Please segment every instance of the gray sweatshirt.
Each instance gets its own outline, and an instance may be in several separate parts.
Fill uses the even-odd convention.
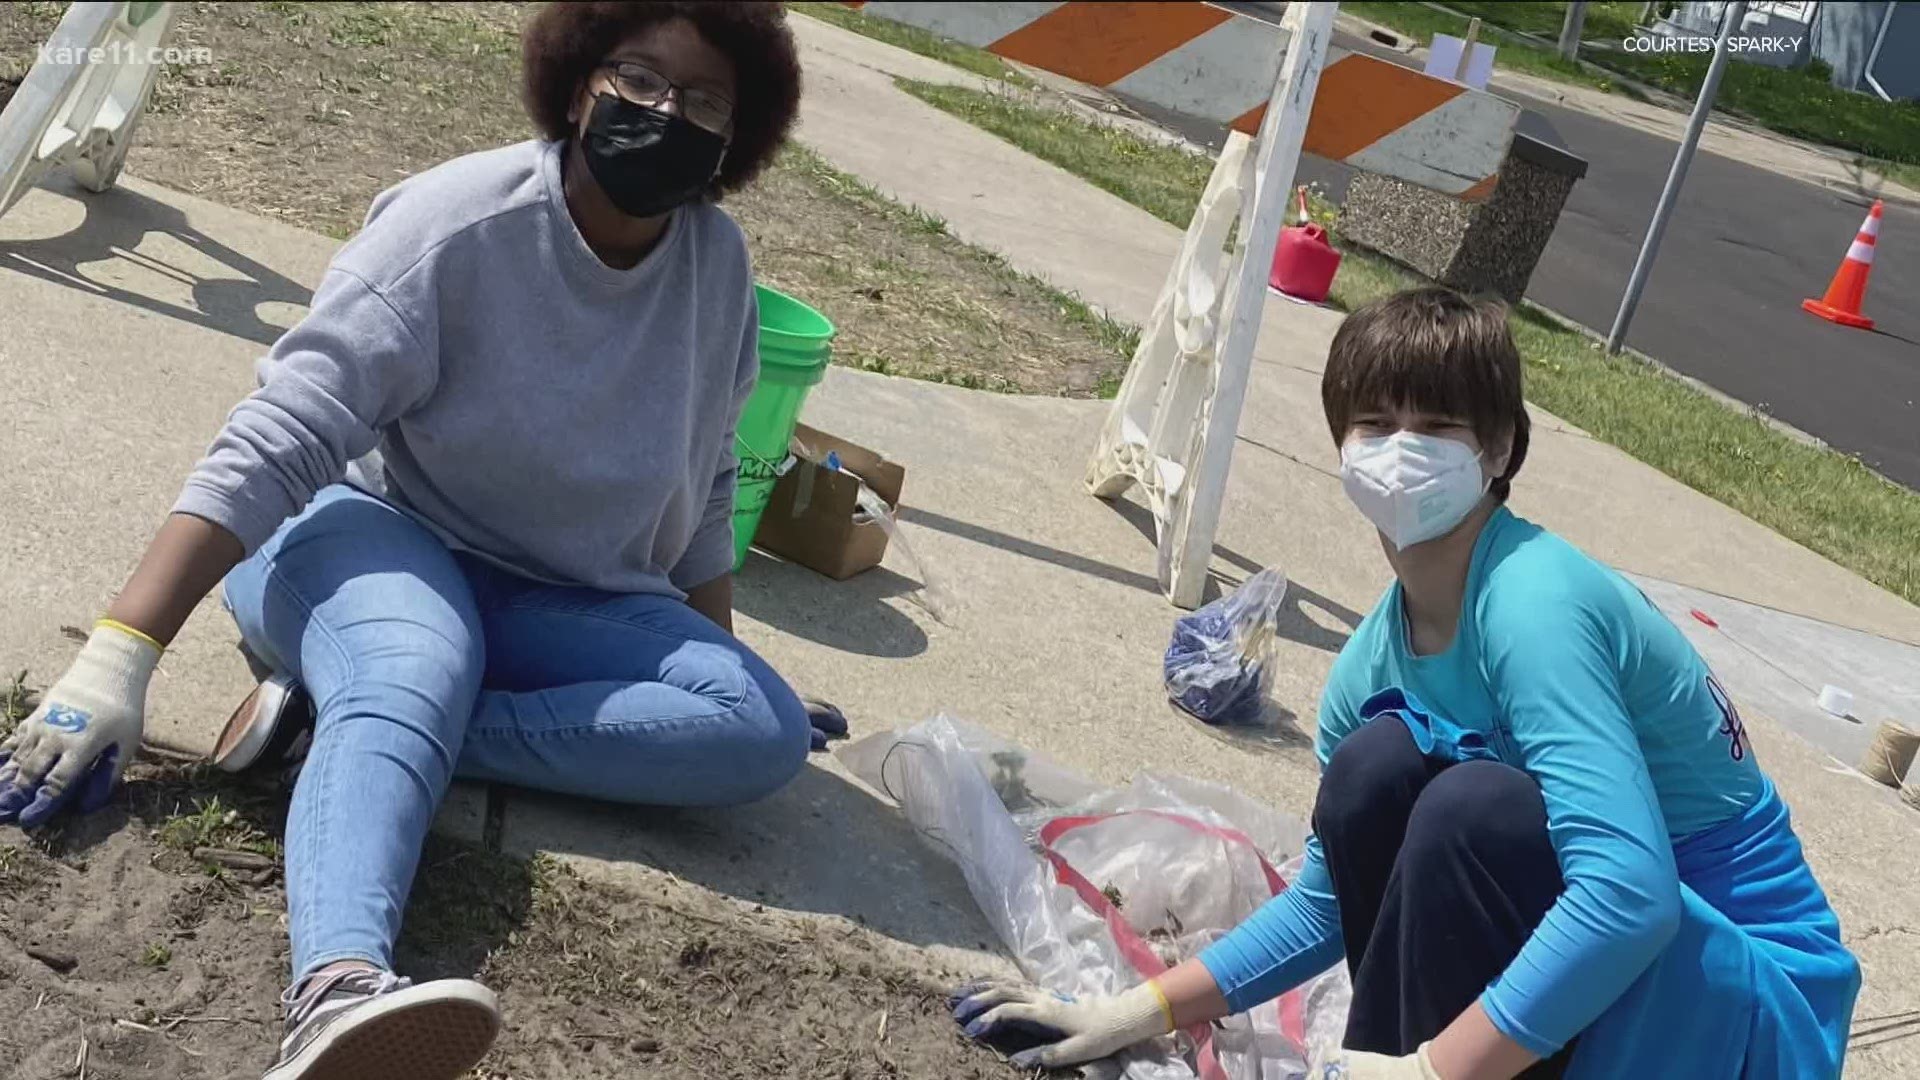
[[[722,209],[703,203],[677,209],[656,249],[630,271],[608,268],[587,248],[564,205],[559,144],[530,142],[458,158],[397,185],[374,200],[362,231],[338,252],[314,296],[310,312],[258,365],[262,387],[236,407],[174,508],[228,528],[251,553],[323,487],[346,479],[403,510],[451,546],[540,581],[676,596],[731,569],[735,424],[757,374],[757,315],[744,236]]]

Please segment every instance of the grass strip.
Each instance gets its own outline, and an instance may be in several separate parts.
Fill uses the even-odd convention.
[[[1064,291],[1041,278],[1016,269],[999,253],[954,238],[944,219],[920,207],[899,203],[858,177],[835,167],[818,153],[796,142],[789,144],[783,152],[786,162],[831,197],[850,201],[864,211],[897,224],[906,229],[945,238],[985,266],[994,277],[1007,284],[1033,289],[1046,297],[1064,319],[1089,334],[1097,344],[1123,358],[1130,358],[1139,344],[1139,328],[1108,316],[1073,293]],[[1103,378],[1094,390],[1099,397],[1111,399],[1117,393],[1124,366],[1119,374]],[[930,379],[976,389],[994,389],[958,376]],[[890,370],[868,366],[882,374],[895,374]]]
[[[1893,182],[1915,191],[1920,191],[1920,164],[1912,164],[1868,157],[1856,159],[1856,165],[1874,172]]]
[[[1553,50],[1536,46],[1506,35],[1483,34],[1481,41],[1496,46],[1495,63],[1498,68],[1638,98],[1645,96],[1617,79],[1580,63],[1563,59]],[[1342,4],[1342,11],[1413,37],[1420,46],[1429,46],[1435,33],[1462,37],[1469,20],[1419,2],[1348,2]],[[1526,4],[1495,4],[1464,4],[1462,8],[1534,7]],[[1504,25],[1496,10],[1482,16],[1488,24],[1499,28]],[[1557,22],[1549,35],[1558,35]],[[1519,24],[1511,29],[1530,29]]]
[[[790,10],[979,75],[1004,81],[1016,86],[1032,87],[1033,81],[992,53],[945,38],[921,28],[867,15],[840,3],[796,0],[787,4]]]
[[[1214,165],[1211,158],[1139,136],[1118,127],[1096,125],[1072,114],[1027,103],[1009,95],[991,94],[968,88],[910,80],[895,80],[902,89],[924,101],[988,131],[1159,217],[1184,227],[1191,217]]]

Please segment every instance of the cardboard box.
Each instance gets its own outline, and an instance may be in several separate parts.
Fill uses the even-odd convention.
[[[887,548],[888,534],[879,522],[856,523],[859,484],[847,471],[863,479],[890,507],[897,508],[904,479],[904,468],[863,447],[801,424],[796,429],[791,451],[800,460],[776,483],[754,538],[756,546],[840,581],[880,564]],[[843,472],[827,469],[822,464],[830,451],[837,452]]]

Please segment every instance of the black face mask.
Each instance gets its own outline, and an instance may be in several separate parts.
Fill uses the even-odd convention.
[[[727,147],[726,139],[679,116],[608,95],[599,95],[589,114],[582,147],[589,172],[617,208],[633,217],[654,217],[699,197],[717,171]]]

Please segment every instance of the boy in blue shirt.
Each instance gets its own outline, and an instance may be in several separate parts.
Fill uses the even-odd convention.
[[[1017,1061],[1049,1067],[1080,1062],[1269,1001],[1345,958],[1354,990],[1343,1052],[1317,1075],[1394,1080],[1497,1080],[1525,1076],[1838,1077],[1860,972],[1805,861],[1784,804],[1754,760],[1735,706],[1679,631],[1627,580],[1503,505],[1529,445],[1519,359],[1500,307],[1429,287],[1384,299],[1350,316],[1333,341],[1321,393],[1348,495],[1377,527],[1397,579],[1338,656],[1320,706],[1317,751],[1323,772],[1305,864],[1292,885],[1232,933],[1177,969],[1114,998],[1068,1003],[1020,986],[991,986],[962,1000],[955,1013],[974,1035],[1014,1021],[1060,1033]]]

